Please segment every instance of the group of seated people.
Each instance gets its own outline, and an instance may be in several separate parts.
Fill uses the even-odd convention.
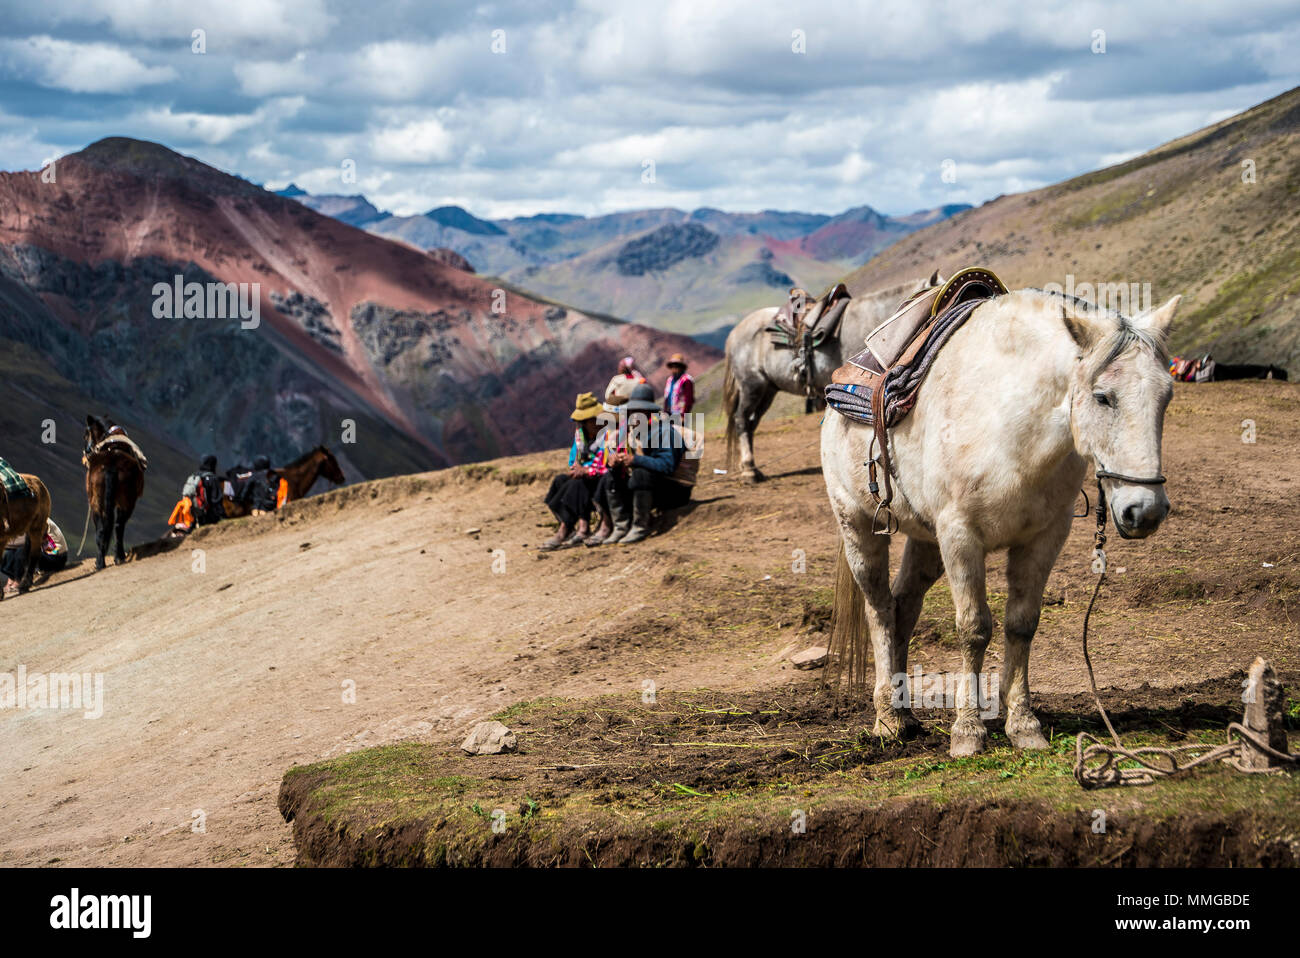
[[[168,520],[172,535],[186,535],[197,525],[213,524],[229,516],[224,505],[227,498],[236,505],[236,515],[261,515],[275,510],[285,503],[289,492],[287,480],[271,469],[268,456],[258,456],[251,469],[241,464],[228,471],[224,477],[217,474],[217,456],[210,454],[202,458],[197,472],[187,477],[182,493]]]
[[[544,500],[560,524],[555,534],[539,547],[544,551],[581,545],[632,544],[649,536],[652,512],[677,508],[688,503],[696,478],[703,438],[684,424],[694,405],[694,380],[686,373],[687,361],[677,353],[666,363],[669,373],[662,402],[656,400],[655,390],[627,356],[606,388],[603,402],[590,392],[578,395],[571,418],[576,426],[567,472],[555,476]],[[598,526],[591,530],[593,512]]]

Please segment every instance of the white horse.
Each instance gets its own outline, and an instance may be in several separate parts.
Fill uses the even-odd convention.
[[[1008,550],[1004,662],[999,684],[1006,734],[1017,748],[1041,748],[1048,745],[1030,705],[1028,660],[1047,578],[1069,532],[1073,508],[1090,462],[1097,473],[1121,537],[1142,539],[1157,530],[1170,509],[1160,473],[1163,419],[1172,391],[1164,345],[1180,296],[1132,320],[1055,293],[1020,289],[979,306],[937,355],[912,412],[889,433],[895,486],[892,508],[906,542],[897,577],[889,584],[889,536],[872,533],[873,503],[866,473],[872,429],[833,412],[826,413],[821,436],[821,464],[842,537],[835,595],[835,644],[864,685],[867,634],[875,657],[875,734],[903,737],[920,725],[890,692],[905,678],[909,642],[928,588],[947,571],[964,662],[957,682],[950,750],[955,757],[983,751],[987,735],[977,708],[976,682],[993,629],[984,580],[987,553]]]
[[[775,346],[767,329],[777,315],[779,307],[764,307],[747,314],[731,331],[726,339],[723,406],[725,419],[728,469],[740,469],[743,480],[756,481],[763,478],[754,461],[753,434],[779,391],[803,396],[802,367],[798,350]],[[869,333],[891,316],[903,300],[920,289],[942,284],[938,270],[927,280],[919,279],[850,300],[841,319],[838,335],[826,341],[810,355],[812,386],[820,407],[822,394],[835,370],[862,348]]]

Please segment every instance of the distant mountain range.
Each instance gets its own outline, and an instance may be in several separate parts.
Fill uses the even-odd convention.
[[[362,195],[310,195],[293,184],[279,193],[321,213],[376,234],[400,240],[422,250],[447,249],[463,256],[478,273],[495,276],[553,300],[718,342],[728,328],[749,310],[776,302],[795,284],[817,294],[901,237],[970,208],[960,203],[898,217],[885,216],[865,205],[836,215],[770,210],[754,213],[734,213],[708,208],[686,211],[670,208],[640,210],[590,217],[568,214],[546,214],[495,220],[483,219],[458,206],[443,206],[417,216],[397,216],[381,211]]]
[[[0,453],[17,467],[50,476],[58,521],[75,524],[84,514],[79,445],[85,412],[109,413],[139,439],[152,459],[143,517],[156,533],[200,453],[215,452],[224,466],[265,453],[278,464],[321,442],[333,447],[352,481],[558,446],[566,441],[575,393],[602,389],[626,353],[662,383],[662,363],[682,351],[701,372],[719,359],[717,350],[686,337],[575,310],[469,273],[453,253],[428,254],[353,227],[157,144],[111,137],[58,160],[52,178],[37,172],[0,173]],[[258,312],[257,323],[213,310],[213,294],[231,284]],[[177,279],[204,292],[193,314],[168,306]],[[42,441],[47,418],[57,426],[57,443]]]

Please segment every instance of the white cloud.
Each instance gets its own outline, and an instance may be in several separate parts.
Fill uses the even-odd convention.
[[[210,145],[222,143],[238,131],[252,127],[257,121],[255,114],[231,115],[217,115],[194,112],[174,112],[167,107],[147,111],[142,118],[144,122],[158,132],[164,139],[188,142],[202,142]]]
[[[272,60],[242,61],[235,64],[233,70],[240,83],[240,91],[248,96],[261,97],[276,95],[306,93],[316,90],[322,82],[322,76],[309,70],[307,54],[301,51],[288,61]]]
[[[31,81],[45,87],[75,93],[127,93],[144,86],[169,82],[176,77],[175,71],[168,67],[149,67],[125,50],[106,43],[77,43],[56,39],[46,34],[24,38],[0,41],[0,51],[8,71],[20,79]]]
[[[875,169],[875,164],[864,158],[861,153],[855,150],[847,155],[844,159],[836,168],[836,174],[841,183],[848,185],[856,184],[862,182],[866,176]]]
[[[189,51],[191,32],[196,28],[206,30],[209,51],[236,54],[238,45],[250,42],[264,44],[288,43],[297,46],[323,39],[338,20],[325,9],[324,0],[187,0],[184,4],[170,0],[42,0],[42,14],[55,23],[106,24],[116,35],[131,39],[175,41],[180,49]]]
[[[346,84],[355,91],[387,100],[409,102],[421,97],[437,94],[449,94],[458,88],[465,77],[457,65],[464,55],[463,47],[453,41],[442,40],[435,43],[397,41],[368,44],[349,57]]]
[[[453,137],[437,118],[430,117],[382,129],[373,137],[371,149],[373,155],[378,161],[404,164],[418,164],[444,161],[450,157],[454,143]]]
[[[155,138],[255,180],[297,183],[314,192],[364,192],[378,205],[406,213],[455,202],[484,217],[546,211],[597,213],[642,206],[802,209],[829,213],[865,203],[895,214],[957,201],[975,202],[1028,185],[1052,182],[1142,151],[1300,83],[1300,11],[1277,0],[1236,0],[1229,9],[1194,2],[1179,9],[1085,0],[1060,8],[985,0],[975,18],[956,0],[931,0],[865,5],[858,0],[808,0],[798,5],[728,0],[702,5],[696,0],[576,0],[557,10],[518,0],[449,6],[435,17],[403,0],[348,4],[319,0],[197,0],[189,6],[154,0],[50,0],[12,7],[0,30],[0,109],[24,118],[0,143],[0,166],[31,168],[34,143],[63,153],[112,134]],[[8,51],[30,33],[76,49],[114,51],[92,69],[52,68],[44,56],[15,59]],[[31,82],[61,83],[57,107],[31,103]],[[189,34],[196,26],[207,30],[207,56],[189,54]],[[1107,30],[1108,53],[1090,53],[1091,30]],[[358,182],[341,183],[339,162],[355,160]],[[807,54],[789,50],[794,28],[806,30]],[[507,53],[491,53],[491,32],[506,32]],[[120,90],[120,100],[75,93],[75,89]],[[656,161],[656,183],[640,181],[644,159]],[[957,183],[941,179],[944,158],[957,163]]]
[[[260,129],[268,123],[291,116],[301,108],[304,101],[300,98],[284,98],[271,101],[252,113],[236,114],[218,114],[189,111],[175,111],[169,106],[148,110],[134,119],[168,143],[201,143],[209,145],[223,144],[239,132],[250,129]]]

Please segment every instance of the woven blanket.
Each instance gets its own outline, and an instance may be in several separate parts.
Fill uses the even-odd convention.
[[[143,470],[148,468],[148,462],[146,456],[136,443],[124,434],[120,433],[104,437],[92,448],[91,455],[102,452],[113,451],[120,451],[130,455],[137,460]]]
[[[0,482],[5,488],[7,496],[11,499],[31,496],[33,493],[26,483],[12,466],[7,463],[4,459],[0,458]]]

